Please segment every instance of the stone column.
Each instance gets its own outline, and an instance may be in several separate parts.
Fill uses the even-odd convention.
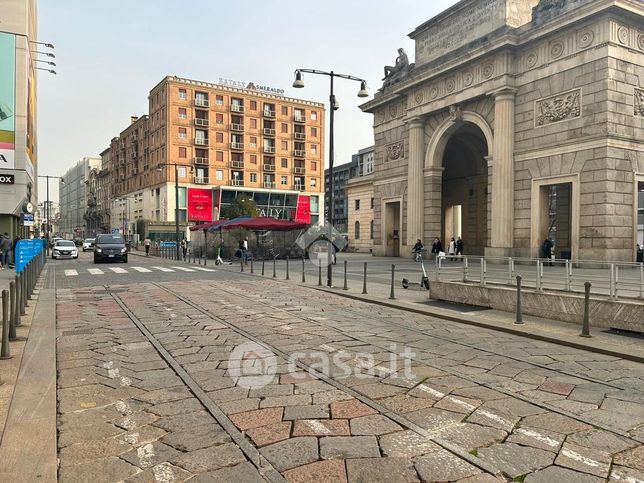
[[[417,239],[423,239],[424,179],[423,169],[424,165],[424,120],[419,117],[414,117],[408,121],[409,125],[409,145],[408,168],[407,211],[407,222],[406,245],[413,246]]]
[[[514,150],[515,98],[515,89],[505,88],[492,93],[495,97],[494,149],[492,169],[491,232],[491,248],[489,255],[510,256],[513,245],[514,211],[514,161],[513,154]]]

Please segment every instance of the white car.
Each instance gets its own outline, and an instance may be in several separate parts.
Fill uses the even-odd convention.
[[[94,247],[95,239],[91,238],[92,239],[85,239],[82,246],[82,251],[84,252],[88,250],[89,250],[93,251]]]
[[[78,249],[73,241],[65,240],[58,240],[54,245],[52,252],[52,258],[55,259],[64,259],[62,258],[77,259],[78,257]]]

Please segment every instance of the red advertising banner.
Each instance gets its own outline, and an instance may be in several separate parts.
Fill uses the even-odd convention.
[[[212,190],[208,189],[188,188],[187,193],[188,215],[188,221],[212,222]]]
[[[296,210],[295,217],[294,221],[303,223],[311,224],[310,197],[302,195],[298,195],[297,205]]]

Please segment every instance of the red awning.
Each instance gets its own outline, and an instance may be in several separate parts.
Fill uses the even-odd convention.
[[[252,218],[234,223],[231,223],[221,227],[226,230],[241,228],[253,231],[269,230],[270,231],[284,231],[304,229],[310,226],[306,223],[276,219],[269,217],[259,217],[255,218]]]
[[[192,231],[196,231],[213,228],[226,221],[228,220],[217,220],[217,221],[195,225],[190,227],[191,232]]]

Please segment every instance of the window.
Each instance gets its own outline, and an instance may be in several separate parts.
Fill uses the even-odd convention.
[[[180,119],[187,119],[187,112],[186,108],[179,108],[178,111],[178,115]]]
[[[187,148],[185,147],[179,147],[179,158],[187,158]]]
[[[216,151],[215,158],[216,156],[216,161],[221,162],[225,161],[224,160],[224,155],[223,151]]]
[[[185,89],[179,89],[179,91],[178,95],[179,99],[187,99],[187,93]]]
[[[250,100],[250,109],[253,110],[257,110],[257,103],[258,102]]]
[[[305,121],[305,115],[304,110],[300,109],[294,109],[294,117],[296,121],[303,122]]]
[[[180,139],[186,139],[187,137],[187,129],[185,128],[180,127],[178,131],[179,131],[179,133],[178,135]]]
[[[286,176],[281,176],[281,185],[287,185],[288,183],[288,177]]]
[[[257,146],[257,137],[255,136],[250,136],[249,140],[249,144],[251,148],[256,148]]]
[[[315,161],[311,161],[311,168],[313,172],[317,171],[317,162]]]
[[[315,187],[317,186],[317,182],[316,178],[311,178],[310,181],[310,187]]]
[[[257,182],[257,173],[250,173],[250,182],[255,183]]]
[[[216,104],[219,105],[223,105],[224,103],[224,101],[223,96],[219,95],[217,95],[216,98]]]
[[[186,167],[178,167],[178,172],[179,178],[185,178],[187,174],[187,171]]]
[[[282,123],[281,126],[281,133],[287,134],[288,132],[288,124],[284,123]]]
[[[373,240],[374,238],[374,220],[371,220],[370,223],[370,239]]]
[[[251,154],[250,156],[250,160],[251,164],[257,164],[257,155]]]
[[[224,142],[223,133],[219,132],[217,132],[215,136],[216,136],[216,142],[218,143],[222,143]]]
[[[361,239],[360,238],[360,223],[361,222],[357,221],[355,223],[355,234],[354,238],[357,240]]]
[[[288,150],[288,142],[286,141],[282,141],[281,144],[281,149],[285,151]]]
[[[311,120],[316,121],[317,121],[317,111],[311,111],[311,115],[310,113]]]
[[[287,116],[288,114],[288,106],[282,106],[281,109],[281,113],[283,116]]]
[[[255,129],[257,128],[257,119],[250,119],[250,128]]]
[[[371,198],[370,201],[370,208],[373,209],[374,207],[374,198]]]
[[[312,144],[310,145],[311,149],[311,153],[315,155],[317,155],[317,144]]]
[[[311,136],[315,138],[317,138],[318,135],[317,132],[318,131],[317,128],[313,127],[311,129]]]
[[[360,201],[361,200],[357,199],[355,201],[355,211],[361,210],[360,209]]]
[[[281,167],[284,168],[288,168],[288,159],[286,158],[281,158]]]
[[[223,179],[223,170],[216,170],[216,180],[218,181],[222,181]]]
[[[223,114],[217,113],[215,118],[216,124],[223,124],[224,122],[223,118]]]

